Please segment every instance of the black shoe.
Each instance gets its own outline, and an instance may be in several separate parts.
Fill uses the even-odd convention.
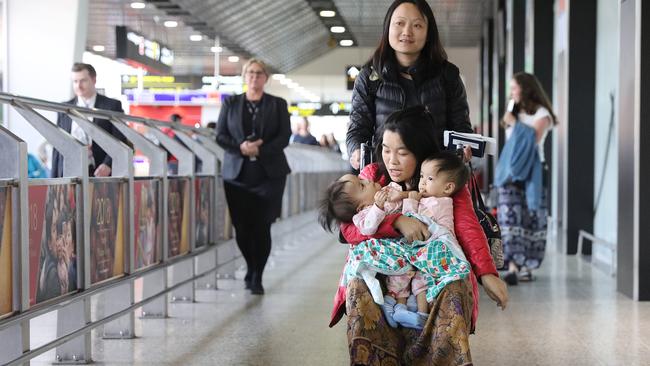
[[[255,295],[264,295],[264,289],[262,285],[262,277],[260,273],[254,272],[251,277],[250,288],[252,294]]]
[[[247,272],[244,278],[245,284],[245,289],[250,289],[251,287],[251,282],[252,272]]]
[[[518,284],[518,277],[516,272],[508,272],[503,278],[505,282],[509,285],[514,286]]]

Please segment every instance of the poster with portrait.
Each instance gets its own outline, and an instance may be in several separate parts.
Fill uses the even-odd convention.
[[[134,224],[135,232],[134,261],[136,270],[159,262],[161,255],[162,227],[159,221],[159,198],[160,181],[154,180],[139,180],[134,182]]]
[[[75,195],[75,185],[71,184],[44,186],[30,186],[28,193],[29,225],[29,262],[30,304],[33,305],[77,290],[77,277],[78,265],[76,228],[77,222],[77,209]]]
[[[94,182],[90,184],[89,195],[91,199],[90,244],[90,267],[91,285],[124,273],[124,248],[126,241],[125,235],[124,202],[123,198],[124,186],[122,182]]]
[[[190,180],[185,177],[180,179],[169,179],[168,204],[168,258],[189,252],[190,247],[189,242],[189,222],[190,211],[189,208],[190,204],[189,197]]]
[[[210,232],[211,224],[213,224],[213,219],[214,215],[212,211],[212,207],[211,203],[214,197],[213,186],[213,178],[209,177],[197,177],[195,180],[195,237],[196,247],[200,247],[214,241]]]
[[[0,317],[12,311],[12,229],[12,216],[11,187],[0,187]]]

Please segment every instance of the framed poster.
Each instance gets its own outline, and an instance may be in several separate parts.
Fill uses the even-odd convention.
[[[12,303],[12,282],[13,278],[12,271],[12,220],[11,187],[0,187],[0,317],[8,313],[12,312],[13,308]]]
[[[106,280],[124,273],[124,249],[126,241],[124,206],[124,186],[122,182],[92,182],[90,186],[89,195],[91,199],[90,244],[90,267],[91,285]]]
[[[30,304],[33,305],[77,290],[77,270],[78,266],[77,247],[77,211],[74,184],[44,186],[30,186],[28,193],[29,220],[29,260]]]
[[[162,228],[159,218],[160,214],[159,199],[160,181],[154,180],[139,180],[134,182],[134,196],[135,200],[134,209],[134,224],[135,232],[134,261],[135,269],[139,269],[160,262],[161,258]]]
[[[189,208],[190,204],[189,197],[190,180],[187,178],[182,178],[178,179],[169,179],[168,202],[168,258],[189,252],[190,247],[189,242],[189,226],[190,212]]]

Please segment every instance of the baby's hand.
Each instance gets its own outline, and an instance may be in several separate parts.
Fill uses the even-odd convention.
[[[375,203],[376,206],[383,210],[384,209],[384,205],[388,198],[388,194],[385,190],[381,190],[376,193],[374,197]]]
[[[420,192],[416,191],[409,191],[408,196],[409,199],[412,199],[418,201],[421,199],[422,195]]]
[[[402,192],[395,189],[389,187],[385,187],[388,195],[388,201],[393,202],[397,202],[402,200],[403,199]]]

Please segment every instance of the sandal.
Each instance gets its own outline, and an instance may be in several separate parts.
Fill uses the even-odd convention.
[[[535,277],[533,276],[531,271],[523,271],[521,272],[520,272],[518,280],[522,282],[531,282],[535,280]]]
[[[508,272],[503,278],[506,283],[511,286],[514,286],[518,284],[518,280],[519,280],[516,272]]]

